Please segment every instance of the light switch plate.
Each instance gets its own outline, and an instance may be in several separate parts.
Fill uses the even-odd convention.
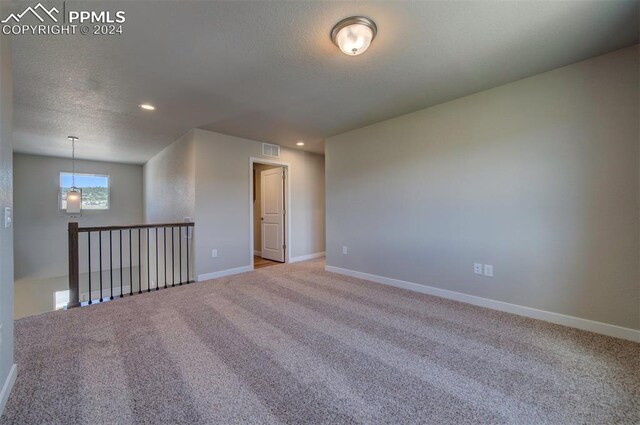
[[[213,258],[217,258],[218,256],[218,250],[216,249],[212,249],[211,253],[211,257]]]
[[[489,277],[493,277],[494,274],[493,269],[493,265],[484,264],[484,276]]]
[[[344,246],[342,248],[342,253],[345,255],[349,254],[348,253],[348,247]]]
[[[4,210],[4,227],[9,229],[12,225],[13,220],[12,213],[12,208],[10,207],[5,207]]]

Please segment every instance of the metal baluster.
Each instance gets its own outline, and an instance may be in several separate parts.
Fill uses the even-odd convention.
[[[174,238],[174,229],[175,228],[171,227],[172,243],[172,287],[175,287],[175,256],[174,249],[175,245]]]
[[[130,263],[129,261],[130,267],[130,295],[133,295],[133,270],[132,257],[133,259],[132,252],[132,229],[129,229],[129,245]]]
[[[90,233],[92,232],[87,232],[88,240],[88,277],[89,291],[88,289],[89,297],[88,304],[92,304],[91,289],[91,244]]]
[[[147,255],[147,269],[148,273],[147,278],[147,292],[150,292],[150,256],[149,247],[150,249],[149,240],[149,228],[146,229]]]
[[[99,302],[103,302],[117,298],[114,294],[114,283],[113,232],[117,230],[119,254],[115,261],[119,261],[120,273],[120,298],[124,298],[124,251],[126,243],[123,238],[127,235],[124,230],[129,230],[129,296],[134,294],[133,268],[134,250],[133,245],[134,229],[138,229],[138,294],[144,292],[142,285],[142,229],[146,229],[147,292],[151,292],[152,281],[151,276],[151,239],[154,238],[155,248],[155,291],[161,290],[160,277],[160,255],[163,259],[164,288],[169,288],[168,271],[168,243],[171,243],[171,287],[180,286],[194,282],[191,278],[192,270],[190,262],[191,258],[191,249],[190,244],[192,223],[178,223],[174,225],[168,224],[156,226],[157,225],[126,226],[122,228],[112,226],[85,228],[87,234],[88,270],[88,283],[89,295],[85,302],[89,304],[94,304],[92,293],[94,282],[92,274],[92,254],[95,258],[95,253],[92,246],[91,233],[98,232],[99,278]],[[102,246],[102,232],[109,232],[109,296],[104,296],[105,289]],[[178,245],[176,250],[175,237],[175,227],[178,227]],[[182,238],[182,227],[185,227],[185,242]],[[161,235],[163,243],[162,252],[159,245]],[[171,240],[170,242],[167,233],[168,228],[171,233]],[[176,253],[179,257],[178,267],[176,267]],[[186,271],[183,271],[183,261],[186,261]],[[155,237],[153,237],[151,229],[155,229]]]
[[[123,296],[123,275],[122,246],[122,229],[119,230],[119,231],[120,259],[120,264],[119,262],[120,268],[120,298],[124,297]]]
[[[156,268],[156,290],[160,290],[158,271],[159,273],[158,256],[158,229],[156,226],[155,231],[155,244],[156,258],[155,262]]]
[[[139,277],[139,289],[138,293],[140,294],[142,293],[141,286],[142,281],[141,280],[141,271],[142,267],[141,258],[141,230],[142,229],[138,228],[138,247]]]
[[[113,258],[112,251],[112,232],[110,229],[109,234],[109,244],[110,252],[109,256],[110,262],[110,300],[114,300],[113,293],[113,271],[112,256]]]
[[[103,288],[102,257],[102,231],[99,231],[99,262],[100,274],[99,278],[100,286],[100,302],[103,302]]]

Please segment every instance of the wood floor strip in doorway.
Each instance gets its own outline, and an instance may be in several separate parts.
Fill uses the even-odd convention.
[[[275,265],[282,264],[282,263],[266,259],[256,256],[254,256],[254,269],[255,269],[272,266]]]

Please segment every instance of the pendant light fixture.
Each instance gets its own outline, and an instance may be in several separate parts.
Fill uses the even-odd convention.
[[[331,40],[340,48],[342,52],[350,56],[356,56],[366,52],[377,33],[377,26],[371,19],[361,16],[354,16],[342,20],[335,25],[331,32]]]
[[[66,202],[66,210],[67,214],[81,214],[81,205],[82,193],[80,189],[75,186],[75,142],[79,139],[74,136],[68,136],[68,138],[72,144],[72,183],[71,187],[67,193]]]

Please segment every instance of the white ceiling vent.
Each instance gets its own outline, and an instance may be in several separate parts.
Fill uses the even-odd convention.
[[[280,157],[280,146],[267,143],[263,143],[262,146],[262,152],[263,156],[278,158]]]

